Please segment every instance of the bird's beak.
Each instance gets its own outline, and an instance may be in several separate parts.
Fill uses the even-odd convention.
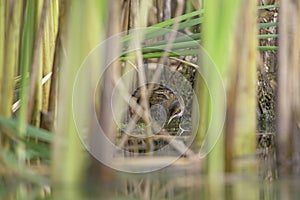
[[[177,115],[175,115],[171,117],[170,118],[167,124],[168,124],[175,118],[179,116]]]

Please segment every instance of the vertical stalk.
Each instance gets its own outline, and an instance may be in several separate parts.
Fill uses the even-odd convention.
[[[4,44],[4,59],[2,75],[2,83],[6,83],[1,85],[1,95],[3,96],[0,107],[0,114],[6,117],[11,117],[11,106],[13,101],[14,87],[14,83],[15,71],[17,67],[19,59],[18,58],[19,46],[20,30],[21,10],[22,2],[12,0],[6,2],[6,14],[4,20],[5,27]]]
[[[75,78],[80,66],[88,54],[99,42],[99,35],[106,30],[101,28],[101,22],[100,14],[106,10],[105,6],[100,12],[97,2],[93,0],[91,1],[60,1],[60,20],[59,25],[60,37],[56,42],[63,42],[61,48],[66,51],[61,51],[63,60],[59,66],[61,66],[59,73],[58,107],[57,110],[57,125],[54,137],[52,152],[52,178],[54,184],[54,199],[83,199],[81,195],[80,187],[84,177],[86,165],[87,162],[85,152],[77,134],[76,128],[74,122],[72,110],[72,95]],[[88,119],[91,101],[87,101],[85,105],[75,105],[82,107],[82,115]],[[87,74],[86,84],[79,87],[88,87],[89,78],[94,78],[92,74]],[[64,27],[64,20],[67,20],[66,32],[63,31]],[[83,99],[85,94],[82,95]],[[69,10],[64,10],[66,8]]]
[[[4,56],[5,50],[4,52],[5,34],[5,18],[6,20],[5,13],[5,1],[0,1],[0,85],[2,85],[3,81],[3,76],[4,60]],[[2,99],[2,87],[0,86],[0,99]]]
[[[0,99],[4,98],[3,97],[2,92],[2,85],[4,84],[3,80],[4,66],[5,47],[4,42],[5,44],[5,28],[6,30],[5,23],[6,18],[5,16],[6,12],[5,11],[5,1],[0,1]],[[0,132],[0,150],[2,150],[3,143],[5,143],[5,136]],[[0,115],[2,115],[2,109],[0,104]]]
[[[43,49],[42,50],[43,44],[43,36],[45,29],[45,23],[47,14],[49,11],[49,0],[44,0],[42,4],[43,5],[37,4],[36,14],[37,12],[36,19],[37,31],[33,50],[32,65],[30,71],[30,75],[29,88],[28,93],[29,93],[27,109],[27,121],[31,123],[32,116],[34,117],[33,122],[39,119],[39,109],[41,105],[40,98],[41,97],[37,97],[41,94],[41,85],[39,77],[41,78],[41,67]],[[39,121],[34,123],[38,124]],[[38,106],[34,108],[34,106]]]
[[[20,94],[21,104],[20,109],[18,115],[18,133],[21,138],[23,138],[26,130],[27,118],[27,107],[28,95],[27,97],[28,91],[28,80],[27,75],[30,68],[30,66],[32,62],[32,54],[34,35],[35,35],[34,22],[35,5],[33,0],[30,0],[26,2],[24,15],[24,24],[22,32],[21,49],[20,61],[21,69],[21,89]],[[21,149],[25,148],[20,143],[17,152],[22,155],[23,150]],[[22,157],[22,161],[24,158],[24,154],[23,156],[19,155],[19,157]]]
[[[251,2],[249,1],[242,4],[239,14],[238,21],[239,25],[234,33],[235,37],[233,48],[233,53],[231,59],[229,78],[230,82],[228,89],[228,99],[226,124],[225,153],[225,161],[226,163],[225,168],[226,172],[231,172],[234,170],[233,161],[233,157],[254,154],[255,152],[255,146],[256,138],[255,140],[256,124],[256,97],[255,93],[256,89],[256,59],[257,51],[256,49],[257,45],[256,10],[257,12],[256,2]]]
[[[120,115],[114,119],[113,112],[110,106],[119,107],[121,98],[112,100],[112,93],[114,89],[116,84],[120,77],[122,68],[119,61],[115,61],[110,64],[110,59],[118,56],[120,52],[120,40],[116,39],[110,42],[107,42],[107,50],[98,61],[93,61],[96,63],[101,63],[102,69],[100,69],[104,71],[103,76],[102,84],[99,91],[96,96],[96,102],[99,103],[100,107],[98,114],[99,122],[103,132],[111,141],[115,141],[115,133],[117,129],[115,120],[120,121]],[[121,32],[120,16],[113,13],[121,13],[121,8],[118,0],[112,0],[108,2],[108,9],[107,24],[111,24],[106,28],[106,33],[102,32],[101,34],[106,34],[107,39],[112,36]],[[89,170],[89,174],[98,182],[99,181],[105,184],[112,181],[114,177],[114,171],[106,166],[100,165],[98,160],[93,160]],[[91,136],[90,141],[91,149],[99,149],[98,151],[112,152],[111,147],[105,144],[104,140],[100,148],[97,142],[94,146],[93,138]],[[97,126],[96,124],[92,124],[92,132],[94,132],[93,128]],[[102,10],[105,5],[103,5]]]
[[[223,79],[227,79],[229,68],[230,70],[229,59],[233,56],[232,48],[235,25],[237,21],[237,13],[239,9],[239,1],[235,0],[222,1],[222,0],[211,1],[207,0],[204,5],[205,13],[205,19],[203,25],[203,46],[211,57]],[[214,199],[220,199],[224,198],[224,189],[220,183],[222,182],[222,175],[224,171],[224,137],[222,134],[221,136],[215,145],[212,151],[208,156],[208,166],[207,170],[209,179],[210,188],[209,192],[213,200]],[[210,114],[207,114],[203,117],[208,117],[212,114],[221,116],[225,112],[225,108],[221,107],[223,99],[212,99],[207,106],[211,107]],[[214,75],[210,69],[205,69],[203,70],[212,78],[208,78],[208,83],[212,88],[213,93],[217,92],[219,88],[216,81],[213,79]],[[215,142],[215,133],[209,133],[207,140],[208,146],[213,146]],[[202,64],[203,64],[205,68],[206,64],[205,58]]]
[[[10,0],[12,1],[7,1],[1,2],[1,9],[5,9],[0,14],[3,15],[1,27],[3,28],[1,31],[3,42],[3,52],[0,54],[3,56],[1,62],[2,61],[0,69],[1,69],[0,74],[1,81],[0,90],[2,98],[1,97],[0,111],[0,115],[8,118],[11,117],[12,112],[11,111],[11,107],[13,102],[15,78],[15,72],[19,63],[19,45],[21,21],[22,6],[22,2],[16,1]],[[4,139],[5,140],[1,141],[6,148],[10,148],[10,142]]]
[[[21,30],[22,24],[22,16],[23,2],[19,1],[15,1],[11,0],[6,2],[7,4],[8,14],[6,15],[5,24],[6,27],[4,49],[5,49],[4,60],[2,92],[3,96],[0,109],[0,114],[7,118],[11,117],[12,112],[11,107],[13,102],[14,90],[14,80],[19,63],[20,44],[22,36]],[[25,162],[25,147],[23,143],[17,142],[16,152],[18,160],[18,167],[20,170]],[[27,195],[27,193],[25,185],[21,183],[18,188],[16,194],[17,198],[24,199]],[[22,138],[25,133],[25,126],[17,126],[18,135]],[[5,145],[9,145],[10,141],[6,141]]]
[[[42,77],[46,76],[47,74],[51,72],[52,63],[53,57],[53,49],[54,43],[53,43],[55,36],[55,32],[51,30],[53,29],[52,25],[53,11],[53,5],[52,7],[53,2],[51,0],[49,7],[49,12],[47,13],[44,32],[43,35],[43,53],[42,72],[41,70]],[[48,110],[49,99],[50,81],[47,81],[42,87],[42,100],[41,98],[42,104],[42,111],[47,112]]]
[[[300,18],[299,12],[300,2],[298,1],[286,0],[288,1],[281,1],[279,13],[279,56],[278,83],[278,95],[277,102],[278,106],[277,115],[278,116],[277,121],[278,134],[277,141],[277,152],[278,160],[280,165],[279,170],[279,174],[292,173],[292,165],[288,165],[295,157],[299,152],[297,141],[299,141],[299,101],[300,97],[299,92],[299,56],[300,48],[299,50]],[[294,152],[296,148],[298,152]]]

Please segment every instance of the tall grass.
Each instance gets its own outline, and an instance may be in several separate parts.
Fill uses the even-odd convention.
[[[43,56],[40,54],[43,45],[42,38],[44,31],[43,26],[47,12],[48,1],[40,2],[40,6],[35,5],[34,1],[11,1],[1,1],[1,30],[1,56],[0,78],[1,84],[1,104],[0,112],[1,118],[0,122],[1,132],[1,159],[4,164],[4,168],[24,177],[30,182],[37,184],[44,184],[48,181],[40,176],[26,164],[31,164],[43,167],[46,160],[49,159],[49,145],[46,144],[51,140],[48,133],[28,126],[31,116],[34,98],[30,98],[36,94],[38,94],[35,89],[37,84],[41,85],[41,77],[38,76],[38,71],[43,69],[43,64],[38,65],[38,60],[42,60]],[[16,197],[21,199],[27,196],[26,184],[20,183],[15,186],[17,189]],[[35,113],[36,117],[39,118],[39,108]],[[20,84],[17,84],[16,77],[20,77]],[[17,121],[10,119],[13,116]],[[37,122],[35,125],[40,126]],[[48,139],[44,140],[46,136]]]

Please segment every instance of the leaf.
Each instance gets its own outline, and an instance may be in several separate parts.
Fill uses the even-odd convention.
[[[26,130],[26,135],[24,136],[27,136],[31,138],[35,138],[41,141],[48,142],[50,143],[52,140],[52,134],[46,130],[40,129],[30,125],[27,125]],[[16,135],[13,135],[17,138],[18,138],[17,131],[16,133],[17,125],[17,121],[13,119],[3,118],[5,117],[0,116],[0,129],[3,128],[9,129],[11,131]]]

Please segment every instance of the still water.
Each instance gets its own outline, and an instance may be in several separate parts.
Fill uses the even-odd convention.
[[[200,174],[196,171],[192,171],[175,169],[171,167],[160,170],[152,173],[140,174],[116,173],[113,181],[102,184],[92,184],[89,182],[84,190],[82,188],[76,191],[78,195],[76,199],[86,199],[90,200],[103,199],[119,200],[124,199],[151,200],[162,200],[166,199],[175,200],[213,199],[236,200],[259,200],[300,199],[300,176],[288,176],[271,180],[264,180],[255,173],[243,172],[229,174],[222,176],[217,176],[210,179],[206,176]],[[63,193],[71,193],[75,191],[70,188],[64,191],[61,187]]]
[[[108,172],[113,174],[113,178],[100,182],[88,180],[79,187],[74,187],[70,185],[66,188],[65,187],[55,186],[53,190],[46,186],[43,191],[49,190],[52,194],[46,192],[41,196],[41,189],[28,188],[31,192],[26,199],[36,199],[91,200],[102,199],[121,200],[131,199],[144,200],[192,200],[201,199],[248,200],[287,200],[289,199],[296,200],[300,199],[300,175],[288,175],[277,178],[270,174],[265,174],[264,176],[260,173],[253,171],[253,167],[248,168],[242,168],[237,172],[224,175],[220,175],[210,178],[204,175],[203,170],[198,170],[194,168],[176,167],[171,166],[154,172],[141,174],[134,174],[112,171]],[[6,200],[9,199],[25,199],[16,197],[14,192],[19,189],[17,180],[4,183],[2,178],[0,186],[0,199]],[[267,170],[266,173],[273,173]]]

